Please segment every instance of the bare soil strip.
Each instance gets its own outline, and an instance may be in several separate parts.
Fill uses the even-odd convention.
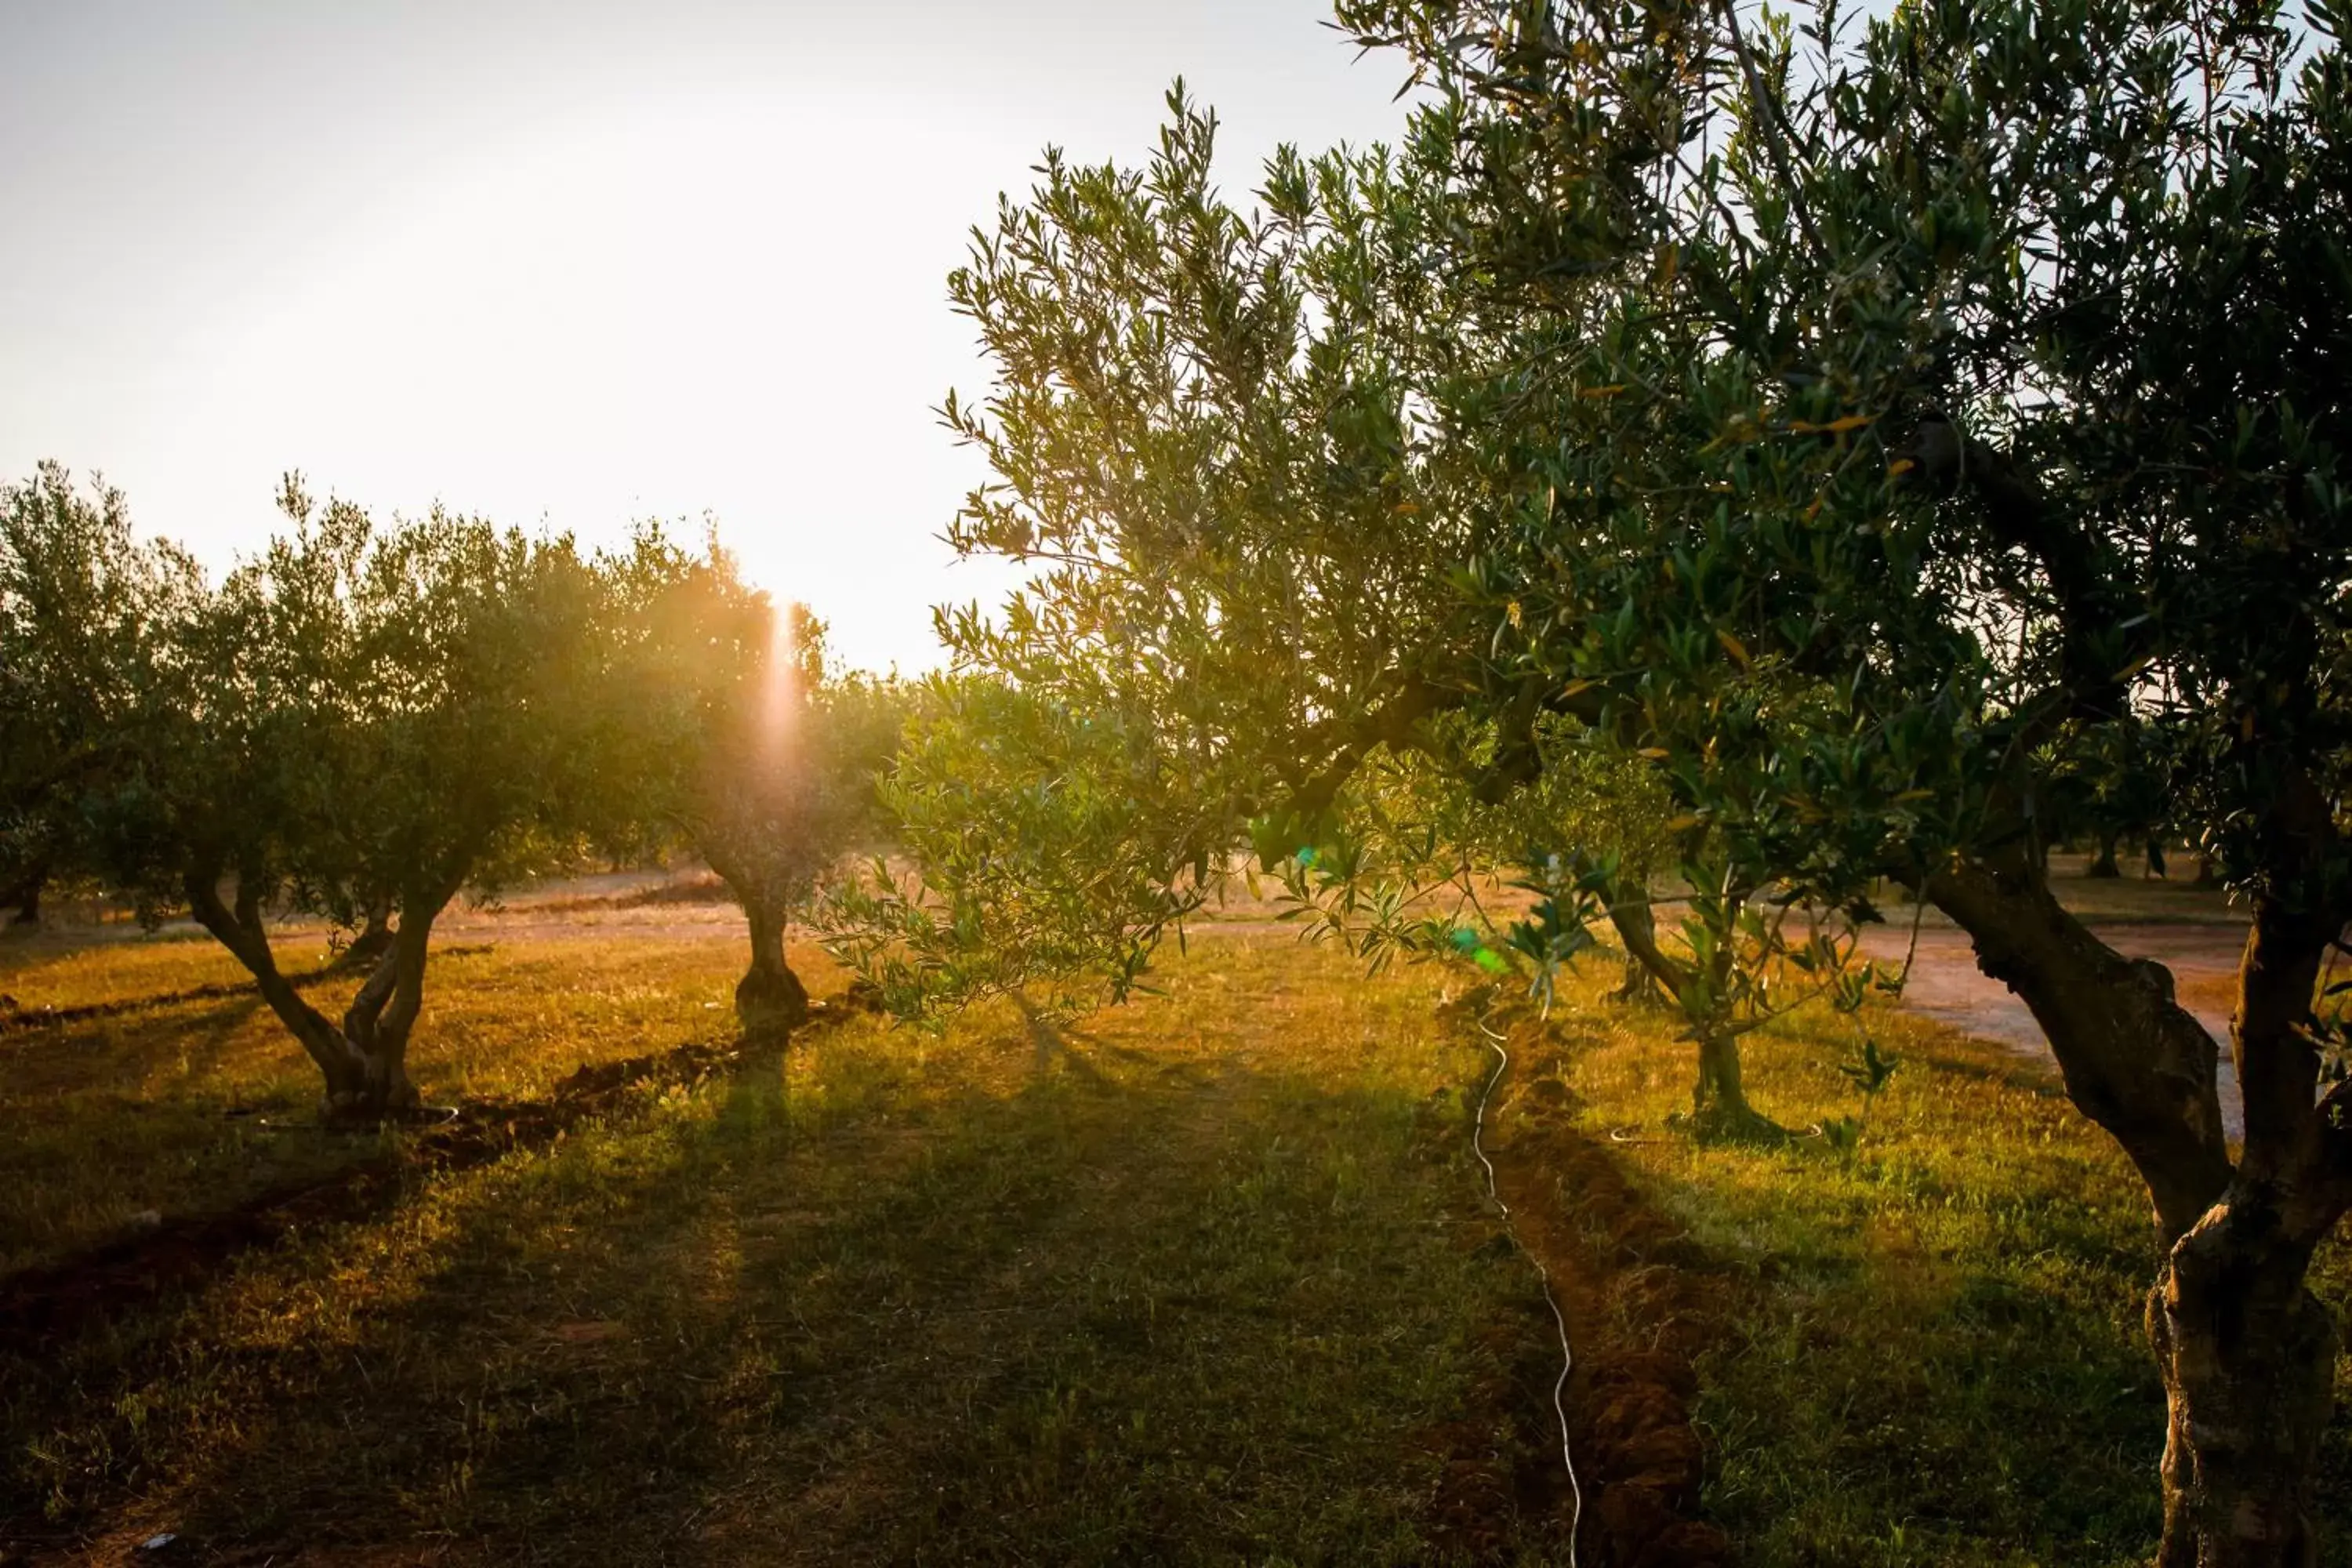
[[[1520,1009],[1505,1020],[1511,1063],[1490,1114],[1489,1152],[1517,1242],[1543,1263],[1568,1323],[1575,1361],[1567,1391],[1570,1441],[1584,1498],[1577,1561],[1590,1568],[1727,1568],[1734,1555],[1724,1532],[1697,1517],[1706,1454],[1689,1411],[1698,1387],[1692,1359],[1709,1337],[1715,1297],[1705,1286],[1707,1261],[1677,1226],[1628,1182],[1618,1158],[1575,1125],[1576,1100],[1567,1083],[1564,1043],[1556,1027]],[[1549,1408],[1553,1363],[1522,1370],[1514,1412],[1539,1411],[1528,1449],[1537,1459],[1510,1479],[1525,1513],[1530,1489],[1546,1493],[1548,1510],[1565,1520],[1573,1510]],[[1477,1553],[1477,1519],[1491,1516],[1504,1480],[1465,1455],[1448,1469],[1448,1495],[1440,1509],[1455,1540]],[[1463,1029],[1475,1029],[1469,1012],[1457,1010]]]
[[[2227,1043],[2236,970],[2246,940],[2243,922],[2098,922],[2092,927],[2100,938],[2126,957],[2161,963],[2170,973],[2177,996],[2222,1047],[2218,1068],[2225,1133],[2235,1139],[2243,1135],[2243,1110]],[[2055,1065],[2042,1029],[2017,994],[1979,970],[1967,936],[1950,928],[1926,927],[1919,932],[1916,956],[1901,1002],[1904,1006],[1979,1039],[1999,1043],[2032,1060]],[[1864,944],[1869,956],[1888,963],[1903,962],[1910,932],[1874,928]]]

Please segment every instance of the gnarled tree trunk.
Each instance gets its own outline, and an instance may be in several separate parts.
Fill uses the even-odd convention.
[[[751,965],[734,991],[738,1017],[747,1034],[792,1029],[806,1019],[810,1002],[804,986],[785,960],[784,941],[787,921],[782,906],[752,896],[742,900],[750,926]]]
[[[2233,1164],[2221,1126],[2215,1042],[2175,1000],[2167,970],[2116,953],[2056,903],[2040,875],[2017,856],[1997,864],[1963,863],[1929,879],[1929,894],[1973,939],[1980,967],[2022,997],[2048,1037],[2075,1105],[2116,1138],[2148,1185],[2162,1257],[2146,1321],[2168,1401],[2168,1437],[2161,1476],[2166,1517],[2158,1568],[2312,1568],[2317,1558],[2310,1509],[2318,1440],[2331,1410],[2336,1325],[2305,1286],[2311,1253],[2352,1204],[2352,1097],[2339,1088],[2318,1099],[2317,1054],[2305,1030],[2321,957],[2337,930],[2333,915],[2294,910],[2262,895],[2242,966],[2231,1041],[2247,1113],[2243,1152]]]
[[[2312,1522],[2313,1482],[2321,1436],[2333,1410],[2332,1378],[2337,1335],[2332,1314],[2303,1284],[2309,1254],[2279,1245],[2275,1214],[2266,1215],[2258,1194],[2216,1205],[2168,1254],[2147,1302],[2147,1323],[2168,1396],[2168,1431],[2162,1470],[2166,1528],[2158,1568],[2314,1568],[2318,1553]]]
[[[404,911],[392,947],[382,956],[340,1025],[304,1000],[277,965],[268,935],[258,877],[239,875],[234,907],[221,900],[219,867],[200,866],[188,873],[183,886],[194,917],[253,974],[259,994],[320,1069],[324,1084],[323,1115],[331,1120],[369,1120],[415,1110],[419,1097],[405,1070],[405,1049],[421,1005],[427,945],[435,915],[446,900],[420,894],[403,901]]]
[[[405,1053],[415,1020],[420,1014],[431,926],[436,910],[406,910],[390,944],[345,1015],[341,1033],[360,1063],[357,1084],[342,1090],[343,1101],[338,1105],[336,1089],[331,1084],[329,1104],[346,1114],[362,1116],[414,1110],[419,1099],[405,1071]]]
[[[362,928],[337,956],[334,966],[339,969],[372,968],[393,946],[392,900],[384,897],[370,903],[364,912],[365,917]]]

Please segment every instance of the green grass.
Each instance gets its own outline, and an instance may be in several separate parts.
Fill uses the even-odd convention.
[[[176,1531],[205,1558],[554,1563],[1425,1563],[1458,1555],[1441,1495],[1465,1457],[1486,1468],[1492,1561],[1559,1561],[1557,1517],[1514,1486],[1544,1471],[1550,1326],[1524,1261],[1493,1243],[1463,1114],[1486,1063],[1474,1039],[1433,1016],[1449,973],[1407,968],[1368,983],[1336,955],[1239,931],[1197,941],[1152,996],[1055,1035],[1000,1005],[929,1037],[860,1020],[797,1043],[783,1068],[642,1092],[611,1119],[486,1166],[423,1179],[388,1219],[322,1227],[239,1262],[202,1293],[102,1325],[35,1363],[0,1356],[0,1542],[52,1552]],[[1608,1314],[1578,1332],[1638,1345],[1645,1270],[1684,1278],[1711,1464],[1704,1504],[1753,1568],[2135,1563],[2152,1546],[2162,1405],[2137,1321],[2152,1259],[2143,1205],[2119,1159],[2033,1066],[1896,1017],[1873,1026],[1903,1059],[1859,1150],[1696,1148],[1661,1125],[1686,1096],[1690,1065],[1662,1018],[1600,1004],[1601,964],[1517,1080],[1557,1072],[1575,1092],[1567,1113],[1686,1235],[1575,1289]],[[39,1258],[103,1232],[103,1205],[164,1190],[194,1207],[235,1198],[280,1144],[220,1116],[231,1103],[307,1107],[307,1072],[266,1021],[213,1001],[0,1037],[0,1094],[46,1152],[0,1146],[0,1211],[17,1253]],[[611,937],[508,942],[440,964],[417,1059],[429,1095],[536,1093],[577,1065],[709,1037],[737,955],[729,942]],[[1791,1126],[1857,1109],[1834,1064],[1844,1042],[1800,1020],[1749,1043],[1753,1096]],[[159,989],[198,957],[116,944],[46,975],[61,1003]],[[2324,1512],[2352,1519],[2352,1441],[2332,1433]],[[2340,1303],[2352,1275],[2340,1247],[2323,1259],[2323,1294]],[[1552,1179],[1549,1200],[1574,1219],[1580,1195]]]
[[[1699,1358],[1701,1419],[1717,1455],[1707,1505],[1757,1568],[1907,1568],[1913,1564],[2118,1565],[2146,1562],[2159,1523],[2153,1475],[2163,1441],[2163,1401],[2140,1322],[2156,1258],[2146,1198],[2115,1145],[2066,1102],[2053,1070],[1897,1015],[1874,1016],[1872,1032],[1902,1059],[1851,1159],[1806,1139],[1786,1149],[1699,1148],[1655,1129],[1687,1096],[1687,1068],[1661,1041],[1662,1022],[1585,1002],[1568,1028],[1570,1071],[1589,1130],[1617,1130],[1643,1189],[1672,1214],[1730,1282],[1712,1349]],[[1834,1068],[1843,1047],[1822,1021],[1800,1018],[1748,1042],[1748,1074],[1759,1106],[1792,1128],[1857,1111],[1858,1096]],[[2322,1517],[2352,1521],[2352,1433],[2340,1417],[2331,1433]],[[2352,1261],[2340,1243],[2322,1255],[2315,1285],[2338,1306],[2352,1293]],[[2327,1562],[2352,1563],[2352,1541],[2338,1535]],[[2339,1388],[2352,1386],[2350,1360],[2338,1363]]]

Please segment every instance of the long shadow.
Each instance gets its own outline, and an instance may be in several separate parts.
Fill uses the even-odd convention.
[[[0,1363],[34,1360],[122,1313],[196,1289],[222,1273],[237,1257],[318,1226],[382,1218],[402,1202],[425,1175],[460,1172],[553,1141],[581,1122],[607,1113],[642,1083],[685,1080],[773,1053],[777,1043],[747,1039],[730,1046],[693,1040],[659,1054],[583,1067],[543,1100],[468,1101],[444,1121],[426,1121],[404,1138],[389,1142],[361,1126],[340,1133],[365,1139],[350,1160],[262,1188],[226,1209],[166,1215],[141,1230],[0,1278]],[[819,1025],[831,1027],[839,1016],[820,1015]]]
[[[1919,1221],[1930,1241],[1852,1251],[1843,1237],[1818,1251],[1750,1257],[1723,1281],[1722,1338],[1696,1362],[1710,1387],[1700,1414],[1719,1427],[1737,1427],[1748,1462],[1726,1485],[1720,1518],[1759,1562],[1820,1562],[1985,1560],[2108,1563],[2147,1560],[2160,1527],[2157,1473],[2166,1428],[2164,1396],[2136,1320],[2143,1284],[2155,1264],[2119,1243],[2114,1225],[2071,1210],[2063,1199],[2020,1219],[2015,1250],[1938,1247],[1931,1215]],[[1822,1223],[1803,1207],[1800,1162],[1775,1183],[1721,1184],[1649,1170],[1642,1180],[1670,1209],[1707,1211],[1726,1233],[1794,1236]],[[2329,1433],[2316,1513],[2324,1521],[2352,1519],[2352,1425],[2341,1410]],[[1921,1052],[1912,1068],[1999,1078],[1966,1062],[1942,1063]],[[1801,1530],[1781,1528],[1799,1501],[1812,1510]],[[1814,1540],[1811,1529],[1851,1532],[1845,1539]]]
[[[1558,1500],[1527,1482],[1544,1464],[1551,1329],[1522,1266],[1478,1215],[1457,1109],[1226,1062],[1166,1058],[1066,1030],[1007,1037],[1003,1076],[943,1090],[917,1081],[895,1039],[836,1038],[821,1081],[793,1075],[772,1056],[734,1073],[700,1110],[649,1109],[534,1163],[482,1173],[433,1205],[430,1261],[341,1325],[294,1337],[240,1329],[202,1352],[209,1379],[251,1391],[234,1424],[158,1468],[190,1474],[172,1516],[193,1560],[246,1560],[307,1547],[453,1541],[452,1563],[1507,1561],[1559,1548]],[[1685,1273],[1733,1299],[1719,1358],[1777,1357],[1787,1379],[1812,1376],[1823,1334],[1864,1345],[1890,1310],[1931,1315],[1955,1331],[1848,1394],[1854,1489],[1915,1527],[2067,1561],[2106,1561],[2147,1540],[2160,1405],[2137,1343],[2011,1272],[1961,1272],[1924,1294],[1867,1258],[1826,1282],[1846,1321],[1738,1321],[1753,1286],[1792,1266],[1768,1259],[1751,1279],[1659,1235],[1627,1244],[1610,1268]],[[1594,1210],[1633,1196],[1562,1191],[1568,1223],[1623,1239],[1627,1227]],[[1754,1399],[1714,1411],[1770,1438],[1796,1412]],[[1476,1530],[1453,1530],[1431,1497],[1475,1500]],[[137,1374],[85,1389],[94,1405],[140,1392]],[[2352,1506],[2336,1464],[2325,1506]]]
[[[259,1001],[252,980],[210,983],[135,997],[68,1006],[14,1007],[0,1011],[0,1037],[145,1012],[196,1002],[237,998]],[[355,978],[330,964],[287,974],[288,984],[299,992],[339,978]]]
[[[703,1114],[676,1113],[476,1183],[420,1276],[352,1324],[348,1341],[257,1352],[233,1372],[299,1388],[299,1400],[259,1401],[234,1442],[216,1443],[180,1501],[181,1533],[209,1555],[443,1536],[484,1562],[776,1563],[1509,1560],[1437,1545],[1428,1505],[1465,1422],[1488,1448],[1547,1420],[1520,1373],[1549,1353],[1549,1327],[1523,1266],[1492,1246],[1446,1127],[1431,1140],[1429,1106],[1398,1090],[1329,1091],[1327,1084],[1236,1068],[1213,1089],[1116,1074],[1062,1039],[1048,1070],[941,1090],[853,1059],[898,1044],[837,1040],[852,1094],[771,1073],[740,1074]],[[1558,1519],[1540,1513],[1510,1523],[1514,1552],[1557,1544]],[[1472,1409],[1499,1388],[1527,1410]]]

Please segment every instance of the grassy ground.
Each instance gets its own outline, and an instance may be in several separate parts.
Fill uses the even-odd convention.
[[[1524,1261],[1497,1243],[1466,1148],[1465,1108],[1486,1067],[1476,1035],[1433,1015],[1447,973],[1411,968],[1367,984],[1332,955],[1236,931],[1167,965],[1164,994],[1056,1034],[1001,1005],[928,1037],[859,1020],[796,1045],[784,1066],[645,1091],[612,1118],[483,1167],[424,1179],[387,1220],[323,1226],[238,1261],[202,1293],[101,1324],[34,1363],[0,1352],[0,1542],[29,1556],[106,1560],[162,1530],[186,1561],[346,1563],[1444,1562],[1560,1560],[1559,1499],[1545,1489],[1551,1325]],[[1613,1163],[1666,1237],[1552,1260],[1614,1274],[1567,1281],[1581,1337],[1694,1347],[1709,1471],[1703,1503],[1752,1565],[2121,1565],[2151,1544],[2161,1405],[2137,1322],[2150,1261],[2142,1203],[2105,1142],[2017,1058],[1890,1017],[1874,1026],[1903,1059],[1858,1151],[1696,1149],[1662,1128],[1689,1074],[1663,1021],[1579,994],[1522,1047],[1496,1140],[1508,1186],[1605,1242],[1612,1226],[1545,1127]],[[0,1034],[0,1110],[28,1135],[0,1145],[0,1235],[14,1259],[52,1258],[121,1226],[125,1210],[230,1202],[321,1134],[256,1131],[245,1108],[299,1123],[314,1091],[299,1058],[249,1007],[213,998]],[[737,954],[726,942],[635,937],[491,942],[438,966],[416,1065],[429,1096],[537,1094],[576,1066],[711,1036]],[[34,1005],[137,999],[216,979],[205,947],[155,942],[86,958],[20,949],[0,986]],[[1844,1043],[1795,1026],[1750,1043],[1754,1097],[1793,1126],[1858,1108],[1833,1064]],[[2352,1519],[2352,1446],[2340,1421],[2331,1441],[2326,1511]],[[2340,1249],[2325,1260],[2326,1295],[2341,1303],[2352,1276]],[[1475,1538],[1456,1528],[1465,1495],[1487,1515]]]
[[[389,1223],[330,1229],[247,1264],[184,1308],[96,1334],[9,1393],[10,1504],[21,1542],[90,1531],[109,1544],[170,1529],[217,1553],[409,1542],[447,1547],[452,1561],[813,1563],[939,1561],[1430,1562],[1444,1556],[1431,1506],[1464,1422],[1507,1464],[1519,1439],[1486,1394],[1548,1353],[1533,1279],[1478,1210],[1454,1115],[1432,1119],[1427,1095],[1477,1058],[1432,1019],[1420,977],[1365,986],[1281,943],[1252,942],[1181,973],[1173,994],[1058,1037],[1001,1007],[936,1040],[852,1023],[793,1050],[788,1069],[652,1095],[612,1123],[426,1187]],[[1530,1558],[1551,1543],[1539,1516],[1509,1531]],[[570,1063],[569,1043],[539,1045],[542,1076]],[[533,958],[486,955],[481,981]]]
[[[0,1142],[0,1273],[60,1258],[154,1215],[215,1207],[373,1152],[378,1141],[317,1128],[318,1076],[219,944],[206,938],[162,938],[79,946],[57,940],[0,945],[0,989],[18,1002],[17,1023],[0,1014],[0,1117],[12,1134]],[[412,1070],[426,1102],[535,1097],[581,1064],[638,1054],[731,1026],[725,1005],[741,959],[731,944],[709,941],[459,940],[436,955]],[[281,961],[299,972],[325,959],[323,938],[286,941]],[[313,1004],[339,1012],[359,978],[336,976],[308,991]],[[122,1008],[61,1025],[26,1026],[26,1016],[44,1009]],[[795,954],[821,972],[821,954]]]
[[[2069,1106],[2052,1074],[2007,1053],[1897,1016],[1874,1017],[1871,1030],[1901,1061],[1850,1159],[1808,1139],[1781,1151],[1696,1147],[1657,1128],[1687,1095],[1686,1071],[1648,1022],[1586,1004],[1570,1011],[1563,1053],[1581,1125],[1613,1146],[1726,1282],[1713,1344],[1699,1355],[1700,1415],[1717,1456],[1707,1505],[1756,1565],[1908,1568],[1914,1564],[2099,1565],[2145,1563],[2158,1524],[2153,1475],[2162,1441],[2163,1403],[2140,1323],[2155,1258],[2145,1199],[2114,1145]],[[1835,1069],[1839,1043],[1802,1018],[1748,1042],[1748,1077],[1759,1107],[1792,1127],[1856,1112],[1859,1097]],[[2340,1414],[2328,1441],[2323,1518],[2352,1522],[2352,1430]],[[2315,1285],[2331,1304],[2352,1299],[2352,1260],[2340,1242],[2322,1255]],[[2325,1561],[2352,1563],[2352,1538],[2340,1531]],[[2352,1385],[2350,1359],[2338,1362],[2338,1392]]]

